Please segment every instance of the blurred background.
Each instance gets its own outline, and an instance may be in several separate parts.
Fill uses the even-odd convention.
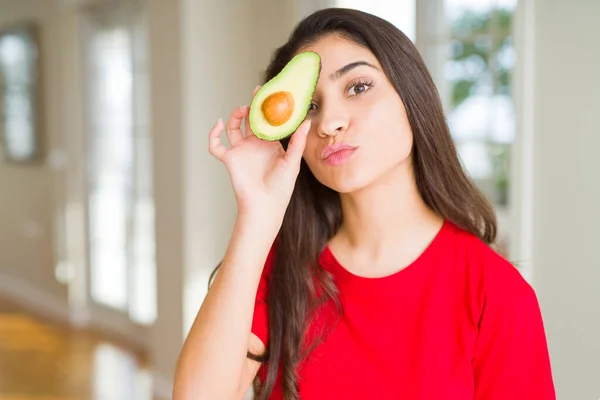
[[[235,216],[235,204],[225,169],[207,153],[206,133],[219,117],[227,117],[233,107],[247,104],[274,49],[284,43],[295,23],[312,11],[329,6],[357,8],[390,20],[416,43],[437,83],[464,166],[496,206],[500,226],[499,249],[536,289],[543,312],[559,400],[595,400],[600,398],[600,53],[600,0],[0,0],[0,400],[129,400],[170,399],[176,357],[206,292],[208,276],[225,251]]]

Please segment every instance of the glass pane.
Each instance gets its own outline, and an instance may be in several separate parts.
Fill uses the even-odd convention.
[[[4,36],[0,42],[0,71],[5,77],[7,82],[17,83],[20,85],[28,85],[33,83],[32,78],[37,71],[32,70],[37,54],[35,50],[35,44],[26,33],[16,33]]]
[[[509,214],[508,193],[510,186],[510,160],[512,144],[515,134],[515,113],[511,87],[511,76],[515,61],[515,52],[512,42],[512,23],[516,0],[444,0],[446,16],[450,30],[450,36],[447,48],[447,59],[444,70],[449,86],[450,107],[448,121],[464,165],[477,184],[496,207],[499,223],[498,245],[501,253],[507,255],[509,239],[508,218]]]
[[[30,92],[27,86],[18,86],[7,89],[4,99],[5,111],[5,121],[3,131],[6,135],[5,139],[6,151],[10,154],[12,158],[19,160],[24,160],[34,156],[36,149],[36,144],[34,126],[33,120],[35,119],[32,102],[34,93]]]
[[[148,75],[145,28],[140,10],[132,9],[124,3],[117,7],[92,14],[88,73],[90,90],[88,119],[89,149],[88,153],[90,200],[89,210],[91,251],[93,255],[91,281],[93,301],[120,308],[136,323],[151,324],[156,318],[156,283],[152,148],[149,127]],[[111,266],[105,267],[105,262],[113,262]]]
[[[512,42],[512,18],[516,1],[504,0],[500,1],[492,0],[471,1],[465,0],[445,0],[446,12],[450,27],[450,40],[448,46],[448,60],[445,67],[445,73],[451,89],[451,107],[448,118],[452,133],[456,141],[463,161],[468,171],[495,204],[502,206],[506,206],[509,179],[508,172],[508,162],[511,146],[515,133],[515,120],[513,100],[511,96],[510,79],[515,58]]]
[[[123,310],[127,309],[127,255],[123,243],[117,240],[106,239],[91,242],[91,255],[90,259],[91,273],[91,296],[97,302]]]
[[[152,154],[150,138],[146,136],[136,137],[136,179],[133,215],[132,256],[132,281],[131,316],[135,321],[147,324],[153,322],[156,317],[156,285],[154,211],[154,202],[152,188],[152,165],[151,158]]]
[[[147,324],[153,323],[157,316],[156,303],[155,223],[155,213],[153,193],[153,181],[152,142],[149,130],[150,117],[149,112],[149,82],[147,51],[144,19],[140,17],[135,19],[132,27],[133,43],[134,96],[133,101],[135,165],[134,170],[133,203],[132,261],[131,301],[130,314],[132,319],[138,323]]]
[[[36,66],[37,52],[36,45],[26,28],[18,28],[12,33],[8,33],[0,37],[0,97],[0,103],[2,107],[0,119],[4,121],[0,130],[4,135],[2,140],[6,147],[5,152],[13,160],[26,160],[35,157],[37,150],[36,136],[37,120],[35,113],[35,104],[37,96],[35,79],[37,74]]]
[[[128,243],[130,217],[133,156],[132,109],[132,74],[130,41],[126,30],[118,27],[113,28],[107,27],[94,32],[91,39],[90,76],[90,107],[89,120],[90,124],[89,155],[90,176],[89,183],[89,204],[91,271],[90,278],[91,294],[94,301],[128,311],[128,266],[130,262]]]

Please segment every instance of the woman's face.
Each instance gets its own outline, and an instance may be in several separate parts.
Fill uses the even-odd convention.
[[[322,68],[307,118],[312,122],[304,154],[304,159],[317,180],[326,186],[340,193],[349,193],[368,186],[398,168],[410,168],[410,157],[412,145],[412,134],[403,103],[376,58],[369,50],[341,37],[330,35],[309,46],[305,47],[300,51],[314,51],[321,56]],[[325,154],[333,152],[330,156],[324,158]]]

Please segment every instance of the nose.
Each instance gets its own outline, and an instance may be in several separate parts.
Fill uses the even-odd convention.
[[[321,119],[316,130],[320,138],[335,137],[347,130],[349,122],[348,116],[340,109],[331,107],[327,110],[321,109]]]

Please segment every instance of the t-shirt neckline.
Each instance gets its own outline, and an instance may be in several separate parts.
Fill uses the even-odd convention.
[[[398,289],[398,284],[403,281],[409,281],[412,276],[423,273],[426,267],[434,254],[438,253],[443,245],[446,241],[451,230],[452,225],[450,221],[445,219],[437,233],[429,244],[417,258],[400,270],[388,275],[380,277],[368,277],[357,275],[348,270],[341,264],[333,253],[328,244],[325,247],[321,256],[321,266],[333,274],[336,284],[341,289],[356,291],[384,291],[394,288]]]

